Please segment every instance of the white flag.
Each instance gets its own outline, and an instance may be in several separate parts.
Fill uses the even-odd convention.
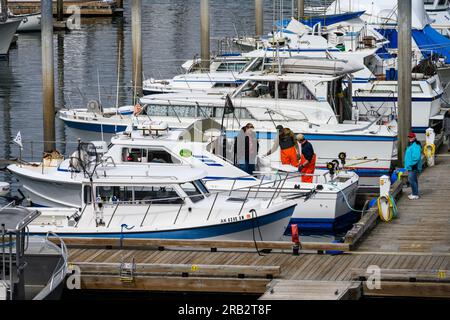
[[[14,140],[12,141],[21,147],[22,150],[23,148],[22,139],[20,131],[19,131],[16,136]]]

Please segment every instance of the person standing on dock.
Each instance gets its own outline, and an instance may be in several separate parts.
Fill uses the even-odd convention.
[[[280,152],[281,163],[284,165],[291,165],[297,168],[299,166],[297,145],[294,133],[288,128],[284,128],[280,125],[277,125],[278,134],[271,149],[265,154],[268,156],[275,152],[279,148],[281,149]]]
[[[420,198],[419,193],[418,176],[422,169],[422,158],[421,160],[422,148],[420,142],[416,138],[416,134],[412,132],[408,134],[409,144],[406,150],[404,158],[404,166],[408,173],[408,180],[411,186],[412,194],[407,197],[411,200],[416,200]]]
[[[313,183],[313,175],[315,170],[316,162],[316,155],[313,148],[312,144],[306,140],[303,134],[297,134],[297,142],[301,145],[300,163],[298,169],[301,174],[302,174],[301,181],[305,183]]]

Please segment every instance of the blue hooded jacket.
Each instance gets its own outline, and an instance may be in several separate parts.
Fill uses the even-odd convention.
[[[404,162],[404,166],[406,170],[410,171],[414,169],[419,171],[420,173],[422,170],[422,162],[421,158],[422,148],[419,142],[415,141],[415,142],[409,144],[409,145],[406,150],[405,155]]]

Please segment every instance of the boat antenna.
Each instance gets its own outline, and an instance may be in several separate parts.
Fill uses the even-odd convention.
[[[118,60],[117,77],[116,95],[116,117],[118,113],[119,103],[119,88],[120,76],[120,72],[121,50],[122,42],[120,39],[119,43]]]
[[[101,96],[100,81],[99,70],[97,67],[97,73],[98,89],[98,96],[100,105],[102,104],[101,101]]]

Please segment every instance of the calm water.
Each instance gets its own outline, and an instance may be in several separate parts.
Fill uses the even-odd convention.
[[[56,108],[83,106],[91,99],[97,99],[99,95],[104,106],[115,106],[117,79],[117,69],[119,64],[119,105],[128,104],[132,102],[131,87],[131,67],[132,63],[131,50],[131,15],[129,5],[127,0],[123,17],[83,18],[81,29],[70,32],[55,32],[54,37],[55,79]],[[18,157],[19,149],[12,141],[20,129],[25,148],[23,152],[24,158],[38,160],[42,154],[42,144],[35,142],[43,140],[42,119],[41,48],[40,33],[20,34],[17,47],[10,51],[9,61],[0,61],[0,158]],[[168,78],[180,73],[182,63],[198,54],[200,50],[200,36],[199,1],[171,0],[144,1],[142,14],[143,60],[144,78]],[[217,39],[238,34],[252,35],[254,31],[254,0],[250,1],[210,1],[211,37],[211,51],[217,51]],[[57,144],[58,149],[65,154],[74,151],[76,139],[56,116],[56,140],[68,142]],[[270,32],[274,16],[273,0],[265,0],[265,32]],[[284,1],[284,18],[290,17],[292,13],[291,1]],[[14,180],[5,173],[0,172],[0,180],[11,182],[15,186]]]

